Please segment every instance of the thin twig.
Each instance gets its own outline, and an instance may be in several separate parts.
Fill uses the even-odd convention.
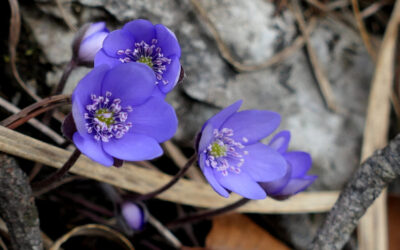
[[[16,49],[19,41],[21,22],[19,7],[18,0],[9,0],[11,11],[10,25],[9,32],[9,47],[10,59],[11,69],[14,77],[25,92],[29,94],[34,100],[39,101],[42,99],[29,89],[20,76],[16,65],[17,51]]]
[[[60,0],[55,0],[56,3],[61,15],[63,18],[63,19],[71,31],[76,32],[77,30],[77,28],[73,25],[61,3]]]
[[[172,228],[177,226],[180,225],[188,223],[194,223],[203,220],[211,218],[221,214],[229,212],[248,203],[250,200],[246,198],[242,198],[234,203],[228,205],[217,209],[214,209],[200,212],[177,219],[166,224],[168,228]]]
[[[351,0],[353,11],[361,36],[361,37],[368,52],[368,53],[374,62],[376,62],[376,58],[377,56],[375,50],[372,45],[370,41],[370,38],[365,26],[362,15],[361,15],[358,3],[358,0]]]
[[[182,243],[162,224],[155,218],[149,213],[148,214],[148,222],[154,227],[177,249],[181,249],[182,245]]]
[[[78,159],[81,154],[80,150],[79,149],[75,149],[75,150],[70,157],[65,163],[62,168],[61,168],[54,173],[43,180],[36,182],[32,184],[32,187],[37,190],[45,187],[57,181],[58,181],[68,172]]]
[[[58,144],[60,145],[64,143],[65,139],[50,128],[37,120],[38,119],[29,119],[28,123],[53,140]],[[21,111],[22,110],[15,106],[11,103],[0,97],[0,106],[12,113],[15,114]]]
[[[186,172],[193,164],[197,159],[197,154],[195,154],[191,156],[183,168],[181,168],[177,174],[166,184],[156,190],[146,194],[134,198],[134,201],[137,202],[147,200],[152,198],[163,192],[168,189],[176,183]]]
[[[70,102],[70,95],[56,95],[58,96],[53,96],[46,98],[27,107],[22,110],[18,113],[11,116],[0,122],[1,127],[2,126],[15,128],[16,124],[18,126],[32,118],[50,109]]]
[[[217,29],[213,23],[210,19],[206,11],[202,5],[199,0],[190,0],[195,9],[200,15],[206,24],[217,44],[217,47],[222,57],[238,71],[241,72],[246,72],[255,71],[267,68],[280,62],[289,57],[293,53],[301,48],[304,44],[304,40],[302,36],[297,37],[291,46],[287,47],[276,54],[264,62],[257,64],[250,65],[244,64],[236,60],[232,55],[228,47],[222,39]]]
[[[49,111],[61,106],[66,105],[64,104],[69,102],[62,102],[60,103],[55,103],[48,106],[43,107],[33,112],[26,116],[22,117],[14,122],[8,125],[7,128],[14,129],[15,129],[28,121],[33,118],[36,117],[41,114]]]
[[[334,111],[337,111],[337,107],[335,102],[333,93],[331,89],[331,85],[320,66],[320,64],[311,43],[309,34],[306,28],[307,27],[299,4],[299,0],[291,0],[291,3],[293,10],[295,16],[306,43],[306,46],[315,77],[320,87],[321,92],[328,107],[329,108]]]

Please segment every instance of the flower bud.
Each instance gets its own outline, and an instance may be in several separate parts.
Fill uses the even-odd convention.
[[[106,27],[105,22],[99,22],[95,23],[88,24],[82,27],[78,32],[75,38],[74,45],[73,44],[74,55],[79,64],[93,64],[93,61],[96,54],[102,47],[104,40],[109,33],[109,31]]]
[[[127,202],[123,203],[121,208],[122,210],[122,215],[126,222],[128,226],[134,230],[141,230],[146,222],[146,215],[145,211],[140,205],[130,202]]]

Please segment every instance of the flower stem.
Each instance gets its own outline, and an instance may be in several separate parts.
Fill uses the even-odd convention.
[[[49,185],[61,179],[76,162],[81,154],[81,152],[77,149],[75,149],[75,150],[65,164],[58,170],[53,174],[49,176],[43,180],[33,183],[32,186],[35,189],[40,189]]]
[[[181,168],[179,172],[166,184],[160,188],[156,190],[146,194],[140,196],[135,198],[133,202],[137,202],[147,200],[152,198],[165,191],[175,184],[187,171],[192,164],[197,160],[197,154],[195,154],[191,156],[183,168]]]
[[[177,219],[166,224],[167,228],[172,228],[181,225],[181,224],[192,223],[196,222],[216,216],[233,210],[245,204],[250,201],[250,200],[246,198],[242,198],[236,202],[231,204],[224,207],[219,208],[205,211],[203,211]]]
[[[71,73],[75,68],[77,64],[76,64],[75,60],[72,59],[67,65],[63,73],[53,94],[56,95],[60,94],[63,90],[68,79]]]

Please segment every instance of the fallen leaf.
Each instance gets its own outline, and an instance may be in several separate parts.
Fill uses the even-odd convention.
[[[257,225],[244,215],[240,214],[231,214],[227,215],[219,216],[214,219],[212,228],[206,239],[206,248],[210,250],[254,250],[258,249],[263,250],[267,249],[280,250],[288,250],[289,248],[281,242],[272,236],[266,231]]]

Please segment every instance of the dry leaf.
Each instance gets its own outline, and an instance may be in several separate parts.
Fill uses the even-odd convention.
[[[288,250],[289,248],[281,242],[273,237],[266,231],[257,225],[244,215],[240,214],[231,214],[216,217],[213,221],[213,225],[212,229],[208,235],[206,241],[206,248],[212,250],[254,250],[258,249],[263,250],[267,249],[280,250]]]

